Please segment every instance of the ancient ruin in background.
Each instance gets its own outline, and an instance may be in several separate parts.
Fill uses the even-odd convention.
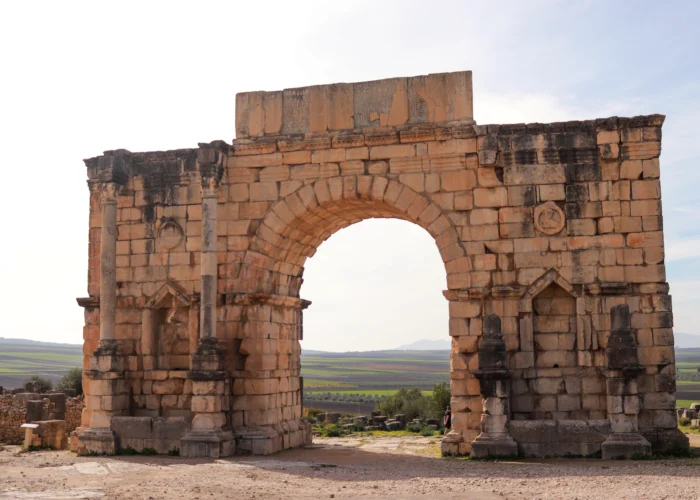
[[[303,421],[300,352],[303,311],[311,303],[299,297],[304,263],[325,239],[346,226],[371,217],[399,218],[419,225],[432,235],[444,261],[450,314],[452,429],[441,445],[444,454],[503,455],[589,455],[601,452],[606,457],[688,448],[687,439],[677,430],[671,301],[665,275],[659,161],[663,115],[544,124],[476,125],[473,119],[471,71],[377,81],[238,94],[236,109],[236,138],[230,145],[220,141],[176,151],[141,153],[117,150],[86,160],[90,198],[88,297],[77,300],[85,309],[85,409],[78,433],[79,453],[112,453],[120,446],[148,446],[165,451],[176,446],[184,456],[223,456],[235,453],[265,454],[311,443],[310,427]]]

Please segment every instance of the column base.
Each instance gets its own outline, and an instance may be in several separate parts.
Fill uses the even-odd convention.
[[[243,427],[234,428],[234,435],[236,439],[237,454],[268,455],[286,449],[308,446],[312,444],[312,438],[311,425],[302,420],[291,420],[277,426]]]
[[[181,438],[180,443],[180,455],[189,458],[219,458],[231,456],[235,453],[235,442],[231,431],[217,430],[200,430],[196,431],[191,431]]]
[[[118,448],[117,437],[110,428],[87,428],[77,435],[77,447],[76,451],[78,455],[115,455]]]
[[[471,442],[467,442],[464,438],[462,433],[455,430],[453,430],[444,436],[441,442],[441,452],[442,456],[451,456],[468,455],[471,450]]]
[[[473,458],[506,457],[518,457],[518,446],[516,441],[508,434],[497,435],[495,436],[483,433],[480,433],[471,444],[471,451],[470,456]]]
[[[652,451],[651,445],[648,440],[639,434],[635,433],[614,433],[609,435],[601,445],[602,459],[616,459],[623,458],[628,459],[634,456],[650,456]]]

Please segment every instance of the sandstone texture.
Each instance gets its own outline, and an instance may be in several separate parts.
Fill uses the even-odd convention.
[[[398,218],[420,225],[434,238],[445,266],[451,351],[452,430],[441,444],[444,454],[469,454],[478,435],[487,455],[518,451],[509,433],[510,421],[574,422],[572,429],[588,429],[590,422],[609,421],[581,445],[585,455],[607,449],[622,455],[688,448],[687,441],[676,429],[672,304],[665,273],[659,161],[663,115],[544,124],[476,125],[472,115],[471,72],[238,94],[235,138],[230,145],[220,140],[191,149],[143,153],[115,150],[86,161],[90,199],[88,297],[77,300],[85,309],[84,339],[86,408],[78,434],[78,452],[114,452],[118,446],[112,418],[184,418],[190,427],[179,445],[185,456],[225,456],[235,452],[265,454],[310,443],[310,427],[303,421],[299,342],[303,337],[303,311],[311,303],[300,296],[304,264],[324,240],[342,228],[368,218]],[[519,430],[531,450],[556,449]],[[496,357],[488,367],[481,367],[480,348],[487,343]],[[485,342],[485,318],[496,317]]]

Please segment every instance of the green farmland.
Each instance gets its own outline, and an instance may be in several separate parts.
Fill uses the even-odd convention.
[[[687,408],[691,402],[700,402],[700,348],[682,348],[676,350],[677,391],[677,406]]]
[[[303,351],[302,356],[302,374],[304,378],[304,393],[306,406],[314,406],[320,401],[357,404],[372,406],[379,400],[403,388],[418,388],[429,394],[435,384],[449,381],[449,350],[435,351],[377,351],[336,353],[313,351]],[[72,367],[82,366],[82,345],[48,343],[25,340],[0,338],[0,386],[7,388],[19,387],[31,376],[38,375],[56,382]],[[692,402],[700,401],[700,348],[681,348],[676,350],[677,368],[677,398],[679,406],[686,407]]]
[[[0,386],[7,388],[13,388],[21,386],[30,376],[37,375],[50,380],[55,383],[72,367],[82,367],[83,360],[82,345],[72,344],[62,344],[39,342],[20,339],[6,339],[0,338]]]
[[[323,392],[359,392],[376,395],[385,395],[402,388],[418,388],[429,390],[436,384],[449,381],[449,351],[379,351],[352,353],[330,353],[311,351],[302,353],[302,373],[306,393]]]
[[[327,410],[356,413],[369,413],[377,402],[403,388],[421,388],[425,395],[431,394],[433,385],[449,381],[449,351],[443,351],[383,351],[336,353],[309,351],[302,351],[302,375],[304,379],[304,402],[306,406],[323,408]]]

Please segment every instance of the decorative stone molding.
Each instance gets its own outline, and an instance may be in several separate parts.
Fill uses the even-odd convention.
[[[274,306],[288,307],[290,308],[302,310],[307,308],[311,305],[311,301],[294,297],[276,295],[274,294],[252,293],[250,294],[226,294],[226,303],[245,305],[268,304]]]

